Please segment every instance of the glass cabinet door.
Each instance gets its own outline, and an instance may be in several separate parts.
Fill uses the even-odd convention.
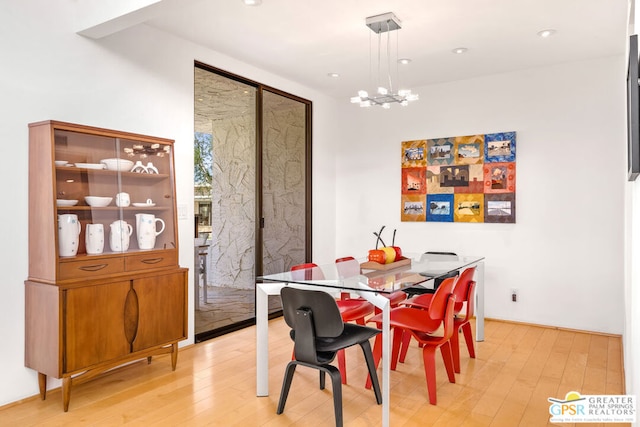
[[[172,194],[173,170],[170,144],[154,143],[55,129],[55,189],[58,220],[57,238],[59,257],[79,257],[162,249],[176,249],[175,233],[174,202]]]

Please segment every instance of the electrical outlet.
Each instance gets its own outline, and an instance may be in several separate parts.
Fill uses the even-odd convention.
[[[511,290],[511,298],[512,302],[517,302],[518,300],[518,290],[514,288],[512,289]]]

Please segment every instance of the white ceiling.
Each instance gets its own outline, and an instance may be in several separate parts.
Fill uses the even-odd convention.
[[[266,0],[258,7],[245,6],[241,0],[193,0],[182,3],[179,9],[159,14],[145,22],[150,25],[336,97],[348,98],[359,89],[370,89],[369,45],[371,36],[377,49],[376,35],[365,25],[365,17],[393,11],[402,22],[402,29],[398,31],[400,57],[410,57],[413,62],[400,68],[400,77],[404,87],[414,87],[566,62],[625,54],[628,0],[279,0]],[[554,36],[544,39],[535,34],[548,27],[558,31]],[[467,47],[468,53],[457,55],[450,52],[455,47]],[[340,78],[327,77],[330,72],[340,73]]]

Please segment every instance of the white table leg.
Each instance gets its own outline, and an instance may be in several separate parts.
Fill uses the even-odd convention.
[[[285,285],[282,283],[257,283],[256,286],[256,377],[256,390],[257,396],[269,396],[269,372],[268,317],[268,295],[278,295],[281,288]]]
[[[382,310],[382,360],[381,358],[382,366],[381,391],[382,393],[382,427],[389,427],[390,419],[390,372],[391,350],[390,317],[390,303],[389,299],[373,292],[362,291],[358,294]]]
[[[484,302],[485,298],[484,281],[484,261],[482,261],[477,263],[475,276],[476,286],[476,304],[475,308],[476,320],[476,341],[484,341]]]

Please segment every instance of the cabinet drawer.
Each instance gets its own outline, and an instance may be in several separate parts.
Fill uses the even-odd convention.
[[[125,259],[125,267],[126,271],[145,270],[173,266],[177,266],[177,255],[176,251],[163,251],[161,252],[156,252],[130,256]]]
[[[89,259],[77,261],[65,262],[60,263],[60,268],[59,272],[61,280],[80,278],[88,278],[101,276],[109,274],[120,273],[124,271],[124,258],[111,258],[109,259]]]

